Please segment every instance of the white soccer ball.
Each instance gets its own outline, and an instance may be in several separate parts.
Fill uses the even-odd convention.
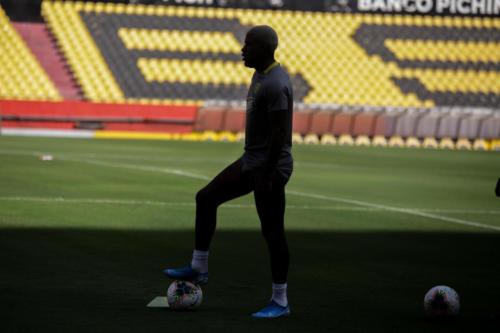
[[[458,315],[460,307],[460,302],[458,293],[453,289],[447,286],[440,285],[432,288],[427,292],[424,298],[424,306],[425,312],[427,316],[435,318],[440,317],[449,317]]]
[[[167,292],[167,297],[168,303],[170,308],[177,310],[187,310],[197,308],[201,304],[203,296],[201,288],[191,282],[187,281],[173,281],[170,285]]]

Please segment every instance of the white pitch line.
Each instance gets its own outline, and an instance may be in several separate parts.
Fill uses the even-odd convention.
[[[48,151],[43,153],[36,151],[20,151],[0,149],[0,154],[28,156],[35,156],[43,154],[51,154],[57,159],[64,160],[75,159],[85,159],[89,158],[102,160],[102,158],[109,159],[135,160],[144,161],[145,157],[141,156],[111,153],[110,154],[88,153],[76,153],[68,152]],[[230,163],[235,159],[206,158],[200,157],[167,156],[159,157],[157,156],[153,157],[147,156],[148,160],[160,162],[162,161],[169,162],[167,161],[188,162],[207,162]],[[328,168],[341,167],[342,165],[338,164],[315,162],[307,162],[301,161],[294,163],[294,166],[299,167]]]
[[[0,201],[17,201],[40,202],[67,203],[109,204],[128,205],[140,205],[163,206],[194,206],[194,203],[178,202],[166,202],[143,200],[133,200],[111,199],[71,198],[57,197],[0,197]]]
[[[129,205],[148,206],[165,206],[174,207],[178,206],[185,207],[195,207],[195,202],[173,202],[142,200],[118,199],[103,198],[101,199],[91,198],[75,198],[53,197],[25,197],[13,196],[11,197],[0,197],[0,201],[42,202],[61,203],[105,204]],[[368,207],[338,206],[303,205],[287,205],[287,209],[312,210],[354,211],[367,211],[374,212],[387,211],[387,209]],[[500,210],[444,210],[433,208],[422,208],[418,209],[411,209],[423,212],[434,212],[478,214],[489,214],[500,215]],[[255,204],[232,204],[226,203],[222,206],[225,208],[255,208]]]
[[[413,209],[401,208],[378,204],[363,201],[347,199],[337,197],[333,196],[327,196],[316,194],[307,193],[295,191],[287,191],[287,193],[298,196],[306,197],[324,200],[346,203],[367,207],[383,209],[384,210],[397,212],[412,215],[430,218],[431,219],[439,220],[451,223],[492,230],[500,231],[500,227],[496,226],[489,225],[467,220],[459,219],[428,213],[418,210]]]
[[[143,171],[157,172],[175,175],[182,176],[195,179],[206,180],[210,180],[210,178],[204,175],[185,171],[177,169],[166,168],[145,166],[130,164],[117,163],[107,162],[96,160],[84,159],[62,158],[58,158],[67,161],[78,162],[96,165],[100,166],[104,166],[118,168],[122,168]]]
[[[195,202],[171,202],[140,200],[105,199],[79,198],[49,197],[18,197],[0,197],[0,201],[42,202],[61,203],[72,203],[95,204],[107,204],[130,205],[169,206],[195,207]],[[298,205],[288,205],[287,208],[309,210],[335,210],[358,211],[376,211],[381,209],[376,209],[363,207],[341,206],[320,206]],[[222,206],[228,208],[255,208],[255,205],[251,204],[229,204],[227,203]]]

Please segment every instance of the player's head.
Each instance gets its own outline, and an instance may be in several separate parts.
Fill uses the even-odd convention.
[[[274,59],[274,53],[278,45],[278,37],[276,32],[270,26],[260,25],[261,26],[256,26],[249,30],[246,35],[244,45],[242,49],[242,55],[245,66],[258,69],[260,65],[266,63],[270,59]]]

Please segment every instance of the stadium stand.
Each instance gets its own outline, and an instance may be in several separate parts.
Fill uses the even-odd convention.
[[[240,49],[246,31],[253,25],[265,23],[274,26],[280,36],[283,47],[278,49],[277,57],[290,74],[293,82],[297,101],[309,104],[326,104],[395,107],[428,107],[448,105],[495,107],[500,104],[500,75],[496,66],[500,52],[500,20],[496,18],[481,19],[464,17],[451,20],[444,17],[436,17],[431,20],[419,16],[377,15],[359,15],[335,13],[313,13],[171,6],[156,6],[47,1],[43,5],[43,15],[60,44],[84,91],[86,98],[96,101],[136,101],[155,102],[178,100],[186,102],[198,102],[210,99],[243,101],[252,72],[241,64]]]
[[[451,148],[490,150],[497,149],[500,97],[500,17],[393,15],[246,9],[47,0],[42,3],[43,24],[11,23],[0,8],[0,24],[5,33],[0,35],[0,108],[4,127],[34,127],[120,131],[194,131],[189,139],[234,141],[244,139],[245,114],[244,103],[253,71],[244,67],[239,53],[247,30],[255,24],[269,24],[277,30],[281,44],[276,57],[291,76],[297,109],[294,115],[293,142],[315,144],[374,145],[404,147]],[[3,107],[12,100],[58,101],[80,99],[89,103],[89,110],[96,105],[99,112],[62,114],[43,106],[44,114],[26,112],[17,108]],[[146,107],[161,105],[167,107],[160,112],[169,112],[170,105],[183,105],[198,111],[187,119],[150,116]],[[138,112],[135,118],[125,111],[129,106]],[[70,70],[62,80],[65,63]]]
[[[61,96],[47,75],[21,37],[14,28],[0,6],[0,98],[5,99],[28,100],[60,100]]]
[[[23,39],[51,80],[61,95],[64,100],[80,100],[82,97],[78,87],[74,81],[72,76],[66,65],[64,60],[59,53],[54,41],[51,37],[46,25],[42,23],[20,22],[14,22],[12,25]]]

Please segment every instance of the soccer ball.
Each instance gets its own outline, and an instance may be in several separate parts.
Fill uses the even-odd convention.
[[[424,307],[426,315],[433,318],[442,317],[450,317],[458,315],[460,307],[459,295],[455,290],[447,286],[440,285],[432,288],[427,292],[424,298]]]
[[[201,304],[203,296],[201,288],[191,282],[187,281],[173,281],[170,285],[167,292],[167,297],[168,303],[170,308],[177,310],[185,310],[197,308]]]

